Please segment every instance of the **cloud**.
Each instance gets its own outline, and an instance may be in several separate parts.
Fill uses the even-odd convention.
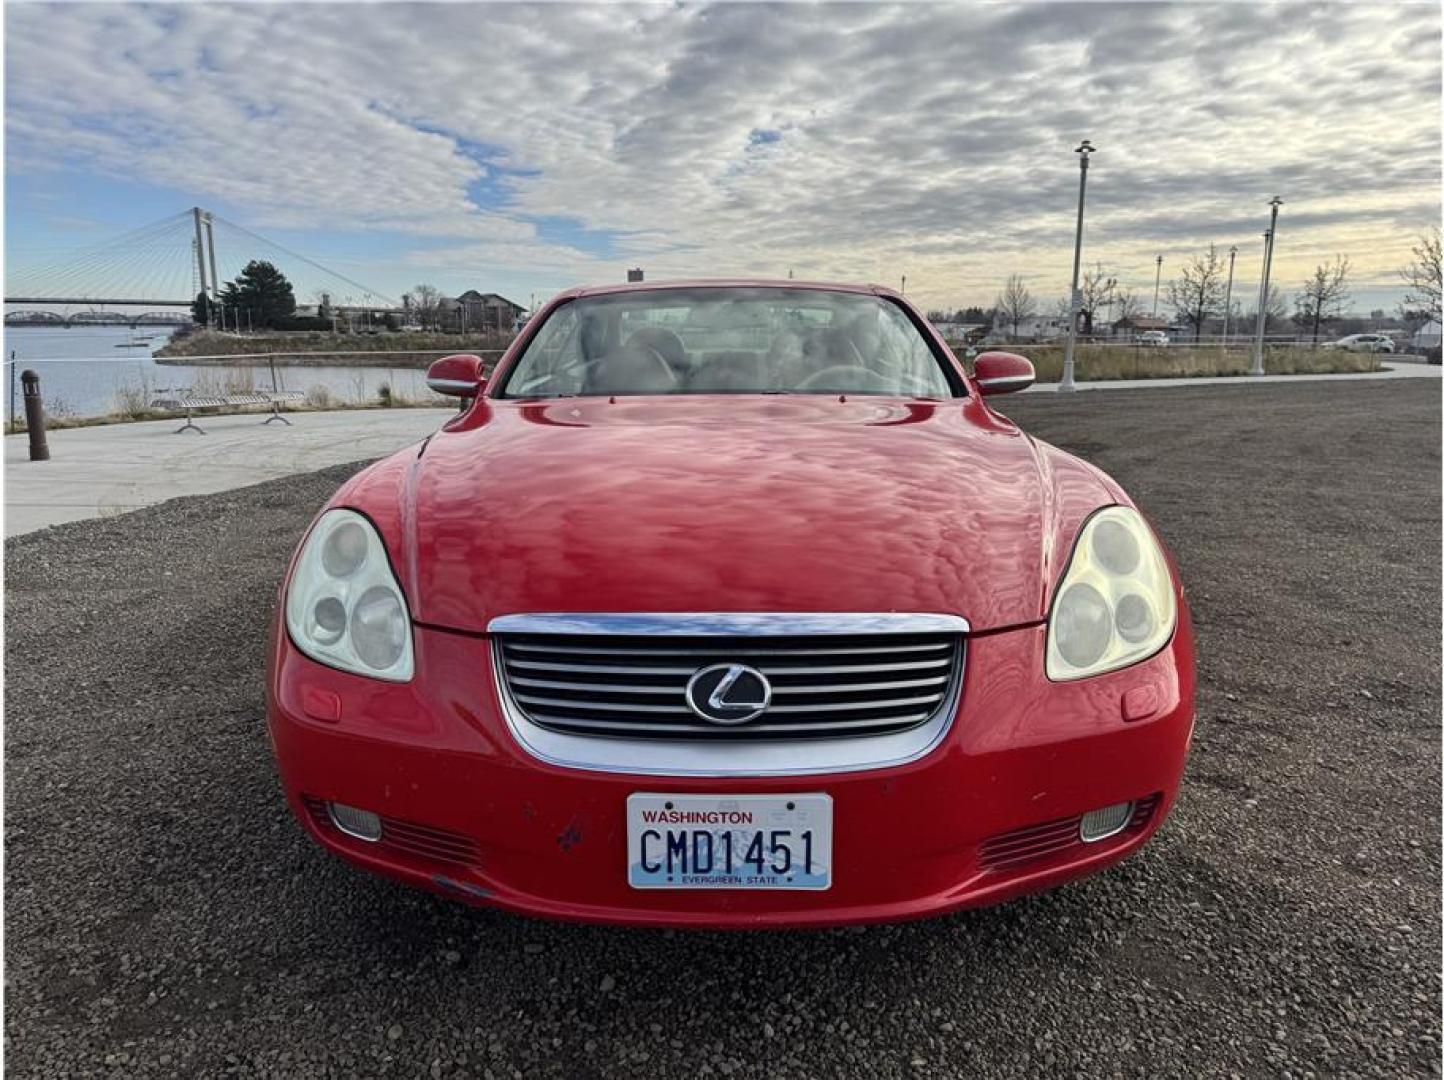
[[[245,5],[132,6],[14,5],[7,10],[7,130],[12,174],[61,167],[152,184],[237,208],[251,226],[390,233],[415,240],[401,270],[456,267],[553,284],[613,279],[639,261],[651,276],[751,273],[897,281],[930,303],[987,302],[1009,272],[1022,271],[1039,290],[1062,294],[1071,260],[1078,138],[1086,135],[1100,148],[1090,171],[1086,259],[1105,261],[1128,283],[1151,286],[1154,254],[1258,243],[1273,193],[1287,199],[1275,266],[1285,280],[1303,276],[1311,252],[1347,250],[1363,275],[1376,275],[1439,206],[1439,12],[1433,5],[1047,4],[978,7],[954,5]]]

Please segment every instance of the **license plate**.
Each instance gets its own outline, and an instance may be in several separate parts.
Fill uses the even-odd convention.
[[[703,796],[633,793],[627,800],[628,880],[632,888],[689,889],[765,889],[824,890],[831,886],[832,799],[827,794]]]

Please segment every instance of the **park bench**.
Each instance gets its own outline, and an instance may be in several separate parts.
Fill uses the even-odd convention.
[[[268,424],[278,421],[290,427],[290,421],[279,412],[280,404],[298,402],[304,399],[304,394],[298,391],[254,391],[243,393],[211,394],[197,393],[187,390],[162,390],[157,392],[150,404],[152,408],[184,410],[186,421],[175,433],[193,430],[201,434],[206,433],[194,420],[195,410],[254,405],[269,405],[272,413],[262,424]]]

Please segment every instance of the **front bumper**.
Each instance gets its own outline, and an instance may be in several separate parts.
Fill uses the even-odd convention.
[[[914,763],[874,771],[767,778],[676,778],[581,771],[544,764],[518,745],[500,713],[488,639],[422,627],[415,628],[416,677],[406,685],[382,683],[330,669],[298,653],[279,624],[274,629],[268,676],[268,722],[287,799],[306,829],[324,847],[363,868],[462,899],[540,916],[637,925],[756,927],[842,924],[902,920],[998,902],[1094,873],[1136,851],[1165,820],[1178,790],[1193,725],[1193,644],[1187,609],[1180,599],[1179,630],[1161,654],[1128,669],[1073,683],[1052,683],[1043,675],[1044,626],[972,636],[957,715],[939,747]],[[667,793],[772,794],[827,792],[833,799],[833,880],[828,891],[634,890],[626,882],[625,805],[637,791]],[[1073,839],[1066,822],[1090,810],[1130,800],[1140,803],[1129,828],[1093,845]],[[327,800],[374,811],[387,823],[381,843],[356,839],[338,830],[324,808]]]

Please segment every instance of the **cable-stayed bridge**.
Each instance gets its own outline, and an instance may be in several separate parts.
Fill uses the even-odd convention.
[[[6,267],[5,323],[12,326],[167,325],[190,321],[187,313],[198,294],[219,302],[224,284],[238,276],[247,263],[259,259],[273,264],[291,281],[298,305],[327,305],[334,311],[399,312],[403,307],[393,298],[198,206],[43,264]],[[113,309],[144,309],[134,314]]]

